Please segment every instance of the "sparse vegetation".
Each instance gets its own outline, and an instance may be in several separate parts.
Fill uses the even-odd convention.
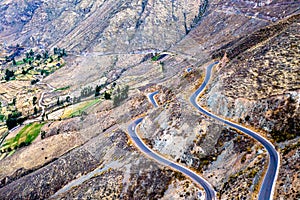
[[[95,94],[95,93],[94,89],[90,86],[83,88],[81,91],[80,97],[84,97],[82,98],[87,97],[88,97],[94,94]]]
[[[126,84],[126,86],[120,89],[120,87],[116,87],[118,88],[115,90],[114,89],[113,96],[113,105],[116,106],[120,105],[121,102],[127,98],[128,98],[129,85],[128,87]]]
[[[286,155],[291,151],[296,149],[300,147],[300,141],[297,142],[297,143],[290,145],[286,146],[282,151],[282,154],[285,156]]]

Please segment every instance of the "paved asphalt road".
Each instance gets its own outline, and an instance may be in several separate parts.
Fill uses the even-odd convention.
[[[147,95],[149,100],[153,105],[154,107],[158,107],[158,105],[155,99],[154,98],[155,95],[158,94],[158,91],[154,91],[156,92],[150,93]]]
[[[261,200],[266,200],[273,199],[274,191],[279,170],[280,158],[278,153],[273,145],[266,139],[257,133],[251,130],[232,122],[228,121],[217,116],[209,112],[203,108],[197,103],[197,99],[201,92],[203,91],[207,84],[211,76],[212,68],[219,62],[215,62],[208,66],[205,79],[203,83],[197,90],[190,98],[190,100],[194,107],[195,107],[202,113],[223,123],[230,126],[235,128],[252,137],[258,141],[265,147],[268,152],[269,156],[269,163],[267,172],[265,176],[261,187],[260,190],[258,199]]]
[[[128,131],[131,138],[137,147],[144,153],[153,159],[162,164],[166,166],[168,166],[174,169],[183,173],[199,184],[203,187],[206,193],[206,199],[210,200],[214,200],[215,198],[215,192],[212,187],[207,181],[191,170],[172,161],[170,161],[156,153],[147,146],[138,135],[135,130],[137,126],[143,119],[144,118],[140,118],[131,123],[128,127]]]

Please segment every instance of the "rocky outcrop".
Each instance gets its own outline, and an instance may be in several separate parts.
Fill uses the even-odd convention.
[[[26,23],[29,23],[36,11],[42,3],[43,2],[39,0],[21,1],[10,1],[8,0],[3,2],[3,0],[0,4],[0,15],[2,16],[0,20],[0,35],[2,39],[7,37],[11,35],[18,35],[18,34],[23,28]]]
[[[195,16],[202,16],[205,9],[208,2],[204,1],[155,1],[90,1],[67,1],[59,2],[52,0],[45,1],[33,1],[26,3],[19,1],[12,3],[6,1],[1,3],[4,18],[1,22],[1,26],[9,26],[2,29],[2,35],[6,35],[6,43],[10,42],[24,44],[32,46],[39,46],[48,47],[52,45],[63,47],[70,51],[80,53],[84,51],[93,49],[93,51],[114,53],[119,52],[127,53],[135,51],[147,49],[162,50],[166,49],[173,45],[185,35],[187,30],[191,29]]]
[[[237,121],[262,129],[268,133],[278,142],[294,138],[300,135],[298,130],[300,126],[299,121],[300,117],[299,106],[299,70],[297,58],[300,56],[299,45],[299,41],[296,35],[299,26],[293,19],[283,31],[275,32],[271,38],[267,38],[264,42],[258,44],[228,63],[225,67],[221,68],[208,90],[208,94],[204,97],[203,102],[212,110],[216,113],[230,118],[234,118]],[[293,18],[299,20],[299,14]]]
[[[224,48],[232,53],[237,53],[228,64],[224,66],[216,73],[214,78],[202,99],[202,104],[207,106],[212,112],[224,117],[233,119],[235,121],[255,129],[269,139],[280,149],[283,144],[290,146],[293,140],[299,138],[300,119],[299,104],[300,100],[299,91],[299,68],[298,57],[300,56],[299,45],[299,38],[297,34],[299,27],[299,15],[294,15],[293,17],[279,22],[273,26],[264,28],[259,31],[265,33],[261,35],[256,32],[245,40],[243,39]],[[295,188],[299,188],[295,179],[287,179],[281,184],[288,185],[294,185],[293,189],[288,187],[284,190],[277,188],[278,192],[278,198],[284,194],[288,194],[293,197],[296,195]],[[283,165],[280,172],[284,177],[290,174],[288,167],[293,168],[297,167],[297,164],[293,162],[287,163],[290,158],[282,155]],[[239,45],[245,46],[249,45],[250,48],[240,52],[234,51],[239,49]],[[249,38],[252,38],[251,43]]]

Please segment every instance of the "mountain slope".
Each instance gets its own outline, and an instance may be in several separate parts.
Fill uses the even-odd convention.
[[[39,0],[18,1],[4,0],[0,2],[0,42],[3,48],[17,44],[35,51],[53,50],[56,46],[67,49],[68,57],[64,58],[66,64],[39,82],[51,84],[54,90],[24,81],[12,80],[4,83],[8,88],[17,90],[14,94],[20,96],[20,92],[30,91],[28,101],[32,101],[32,93],[40,100],[43,92],[42,104],[46,107],[45,124],[40,135],[32,144],[18,149],[8,156],[5,151],[0,153],[6,157],[0,160],[0,199],[22,198],[35,199],[51,198],[56,199],[87,198],[146,199],[196,199],[204,196],[202,188],[173,170],[168,169],[142,155],[126,134],[127,126],[137,117],[146,116],[139,129],[139,134],[157,152],[198,172],[213,185],[220,199],[256,199],[268,160],[265,150],[253,139],[198,113],[189,102],[189,97],[202,82],[206,66],[214,60],[222,60],[200,102],[214,113],[254,129],[269,139],[279,150],[282,161],[275,199],[288,198],[297,200],[300,191],[298,178],[299,142],[299,5],[298,1],[269,0],[264,2],[235,0],[187,1],[139,0],[135,1],[103,0],[79,0],[75,1]],[[158,90],[159,108],[153,108],[147,99],[147,93]],[[0,66],[3,72],[7,69],[13,70],[17,67],[10,63]],[[17,129],[7,136],[11,138],[17,135]],[[101,86],[98,97],[95,90]]]

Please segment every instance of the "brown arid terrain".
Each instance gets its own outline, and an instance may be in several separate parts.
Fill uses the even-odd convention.
[[[254,33],[253,39],[257,38],[259,43],[255,44],[249,48],[243,53],[229,61],[227,65],[220,70],[218,74],[212,82],[211,87],[203,98],[203,102],[212,110],[216,113],[251,127],[259,129],[276,144],[283,158],[283,163],[287,164],[285,149],[292,148],[292,152],[296,153],[300,148],[294,144],[294,138],[299,138],[300,120],[299,104],[300,100],[299,91],[300,72],[299,65],[299,58],[300,54],[299,43],[300,17],[297,15],[284,21],[264,29],[267,33],[278,29],[279,31],[269,35],[265,40],[261,40],[262,35]],[[290,189],[281,190],[278,194],[279,198],[289,197],[292,199],[300,197],[296,191],[299,191],[299,172],[295,172],[295,174],[285,182],[278,185],[278,188],[285,187],[290,184]],[[281,177],[287,177],[290,172],[287,168],[281,168]],[[293,162],[288,162],[291,168],[298,168],[297,164]],[[231,49],[238,49],[238,46],[230,47],[225,51],[232,52]],[[291,154],[295,159],[299,160],[298,154]],[[240,42],[241,46],[246,43]]]
[[[20,1],[5,0],[0,2],[0,63],[1,67],[0,98],[0,199],[205,199],[204,189],[179,172],[161,164],[143,154],[131,139],[127,129],[130,123],[140,117],[145,117],[137,131],[144,141],[157,153],[198,173],[212,185],[218,199],[257,199],[263,178],[269,161],[267,153],[261,144],[252,138],[197,111],[189,101],[190,96],[203,83],[206,67],[214,61],[220,60],[205,91],[198,100],[201,105],[217,115],[238,123],[261,134],[274,144],[280,155],[280,168],[273,199],[300,199],[300,181],[299,165],[300,101],[300,2],[279,0],[255,1],[208,0],[186,1],[120,1],[84,0],[74,1],[38,0]],[[148,101],[147,94],[158,91],[155,98],[160,106],[155,107]]]
[[[162,87],[157,98],[162,106],[156,109],[145,119],[140,128],[143,137],[153,149],[176,161],[196,170],[204,176],[208,181],[214,185],[220,199],[228,199],[234,196],[238,196],[241,198],[254,198],[258,188],[259,180],[263,172],[263,169],[266,164],[266,160],[264,150],[253,140],[221,124],[206,117],[199,115],[190,104],[188,99],[193,90],[193,84],[188,82],[195,82],[190,75],[189,77],[176,77],[172,85],[169,85],[172,89]],[[240,185],[241,181],[244,185]],[[185,91],[180,93],[180,90]]]

